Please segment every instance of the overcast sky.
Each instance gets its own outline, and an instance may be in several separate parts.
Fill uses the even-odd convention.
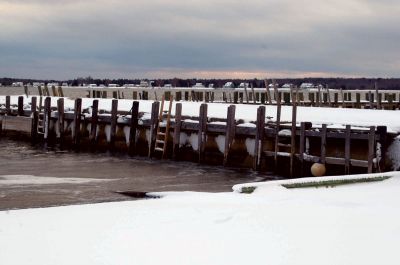
[[[27,0],[0,0],[0,76],[34,78],[65,79],[91,75],[100,78],[165,78],[169,77],[226,78],[335,76],[400,77],[400,0],[394,0],[191,0]]]

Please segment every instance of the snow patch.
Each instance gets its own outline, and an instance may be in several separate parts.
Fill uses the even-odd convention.
[[[387,155],[391,162],[393,171],[394,170],[399,170],[400,168],[400,136],[397,136],[393,141],[389,147],[387,153]]]
[[[249,155],[254,156],[255,140],[255,139],[250,138],[246,138],[245,143],[247,151]]]
[[[223,135],[217,135],[219,136],[215,137],[215,141],[217,144],[218,148],[221,153],[224,153],[225,145],[225,138],[227,138]]]

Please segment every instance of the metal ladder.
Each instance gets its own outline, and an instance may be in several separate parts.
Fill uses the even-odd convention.
[[[169,133],[170,125],[171,112],[173,100],[173,96],[171,94],[169,101],[169,106],[167,111],[166,112],[167,116],[166,123],[164,123],[164,111],[165,95],[163,95],[160,110],[158,121],[157,131],[156,136],[155,147],[154,151],[162,152],[162,158],[165,159],[166,157],[166,152]]]

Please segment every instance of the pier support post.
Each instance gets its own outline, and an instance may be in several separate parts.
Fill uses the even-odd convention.
[[[59,142],[62,147],[64,140],[64,125],[65,121],[64,110],[64,98],[59,98],[57,101],[58,117],[58,121],[57,119],[59,131]]]
[[[130,125],[129,142],[129,155],[132,156],[136,154],[136,135],[138,123],[139,113],[139,103],[138,101],[134,101],[132,104],[131,119]]]
[[[373,160],[375,156],[375,126],[371,126],[370,129],[368,136],[368,173],[372,173],[373,171]]]
[[[31,115],[32,119],[31,132],[31,139],[32,143],[36,142],[37,138],[38,117],[37,104],[37,97],[32,97],[31,102]]]
[[[110,142],[109,144],[111,148],[114,148],[116,133],[117,125],[117,121],[118,101],[117,99],[113,99],[112,101],[111,114],[110,135]]]
[[[235,118],[235,105],[231,105],[228,107],[227,114],[227,120],[226,129],[225,142],[224,155],[223,166],[227,166],[229,156],[229,152],[235,136],[235,125],[236,127]]]
[[[380,172],[385,172],[386,161],[385,156],[386,156],[387,144],[387,127],[385,126],[378,126],[377,128],[377,132],[379,135],[380,151],[380,155],[379,166]]]
[[[11,114],[11,103],[10,96],[6,96],[6,113],[7,115]]]
[[[200,108],[199,121],[198,140],[199,161],[201,164],[204,160],[204,156],[205,146],[207,138],[207,113],[208,105],[206,104],[201,104]]]
[[[51,97],[47,97],[45,98],[44,107],[44,115],[43,119],[44,127],[44,141],[47,142],[48,142],[50,127],[51,109]]]
[[[23,96],[19,96],[18,99],[18,116],[24,116],[24,111],[23,106],[24,102],[24,98]]]
[[[255,137],[254,156],[253,169],[256,170],[260,170],[263,147],[264,134],[265,126],[265,108],[264,106],[260,106],[257,110],[257,116],[256,133]]]
[[[77,98],[75,101],[74,112],[74,122],[73,139],[73,143],[76,148],[77,148],[80,142],[80,132],[81,118],[82,104],[82,100],[81,98]]]
[[[97,134],[98,116],[98,106],[99,102],[96,98],[92,103],[92,108],[91,127],[91,131],[89,137],[90,142],[92,146],[96,144],[97,142]]]
[[[178,159],[179,148],[180,142],[180,137],[182,121],[182,115],[181,117],[182,111],[182,105],[181,103],[177,103],[175,107],[176,107],[175,112],[175,123],[174,130],[173,149],[173,159],[176,160]]]
[[[350,172],[350,168],[351,153],[351,125],[346,125],[345,138],[345,173],[347,176]]]

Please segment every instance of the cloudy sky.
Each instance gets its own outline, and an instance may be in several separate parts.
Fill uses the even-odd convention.
[[[173,0],[8,0],[0,0],[0,76],[65,79],[88,75],[101,78],[156,78],[179,77],[217,78],[252,77],[353,76],[382,77],[400,77],[400,0],[394,0]]]

